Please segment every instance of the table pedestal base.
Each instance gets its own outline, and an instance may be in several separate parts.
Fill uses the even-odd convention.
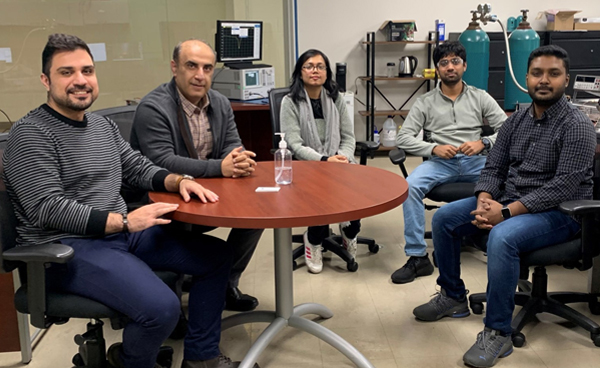
[[[291,228],[274,229],[275,276],[276,290],[276,311],[256,311],[241,313],[222,319],[222,331],[241,324],[262,322],[270,324],[261,334],[249,350],[239,368],[252,368],[259,356],[280,331],[289,326],[309,333],[326,342],[349,358],[359,368],[375,368],[356,348],[342,338],[328,329],[312,321],[301,317],[307,314],[315,314],[326,319],[330,318],[334,315],[327,307],[316,303],[307,303],[293,307],[293,281]]]

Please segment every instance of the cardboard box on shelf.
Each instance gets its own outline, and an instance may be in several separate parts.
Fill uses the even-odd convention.
[[[547,25],[546,29],[549,31],[568,31],[574,29],[574,15],[582,11],[578,10],[551,9],[550,9],[539,13],[537,19],[539,19],[545,15],[547,20]]]
[[[600,18],[575,18],[574,29],[575,30],[600,30]]]
[[[385,33],[387,41],[414,41],[414,33],[417,29],[416,22],[413,20],[387,20],[381,26],[379,30]]]

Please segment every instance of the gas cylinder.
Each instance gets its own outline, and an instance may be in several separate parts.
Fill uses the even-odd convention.
[[[526,88],[526,84],[527,64],[530,53],[540,46],[540,38],[536,31],[531,28],[530,24],[527,20],[527,14],[528,10],[521,10],[523,13],[523,19],[518,26],[510,35],[509,40],[510,56],[515,78],[523,88]],[[504,109],[510,111],[515,111],[517,103],[529,103],[532,101],[529,95],[518,88],[513,80],[507,63],[505,78],[505,90]]]
[[[477,20],[478,15],[476,11],[471,11],[473,17],[468,27],[459,37],[459,42],[466,48],[467,62],[467,69],[463,75],[463,79],[467,84],[487,91],[489,74],[489,51],[490,41],[486,32],[482,30]]]

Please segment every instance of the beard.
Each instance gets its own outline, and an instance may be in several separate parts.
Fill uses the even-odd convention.
[[[561,99],[565,91],[564,88],[555,91],[549,87],[542,87],[537,86],[528,89],[528,93],[532,99],[533,103],[539,106],[549,107]],[[548,91],[551,93],[541,96],[535,93],[539,91]]]
[[[56,104],[70,110],[75,111],[84,111],[88,109],[93,103],[98,96],[93,94],[93,89],[89,88],[85,89],[78,88],[80,89],[69,89],[64,97],[55,95],[51,93],[50,97],[54,100]],[[78,91],[85,91],[89,93],[89,97],[83,100],[76,98],[73,100],[70,95]]]
[[[461,76],[459,76],[456,72],[453,77],[448,77],[444,75],[440,75],[440,79],[443,83],[445,85],[449,86],[453,86],[461,82]]]

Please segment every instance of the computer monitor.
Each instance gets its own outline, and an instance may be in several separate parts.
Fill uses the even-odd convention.
[[[226,66],[238,69],[252,67],[252,61],[257,61],[262,59],[263,21],[233,21],[217,20],[217,30],[215,43],[215,47],[217,54],[217,61],[225,63]]]

